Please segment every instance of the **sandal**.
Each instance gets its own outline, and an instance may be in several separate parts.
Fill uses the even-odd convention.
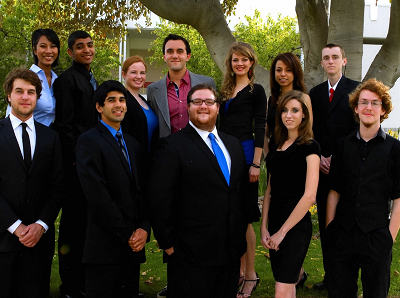
[[[260,281],[260,280],[257,273],[256,274],[256,279],[252,280],[248,280],[244,279],[241,287],[237,294],[237,297],[242,297],[246,298],[250,297],[253,291],[256,290],[257,287]],[[255,284],[252,289],[250,293],[251,294],[244,293],[243,290],[246,282],[255,282]]]
[[[238,287],[239,288],[240,288],[244,281],[244,276],[239,276]]]

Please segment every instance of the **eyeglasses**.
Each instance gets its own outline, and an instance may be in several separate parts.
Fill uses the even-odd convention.
[[[212,99],[203,99],[197,98],[189,101],[191,102],[195,105],[200,106],[204,103],[208,106],[211,106],[215,104],[216,102],[216,100]]]
[[[376,108],[377,107],[381,105],[382,103],[381,101],[375,100],[370,101],[364,100],[362,101],[358,101],[358,105],[362,106],[363,107],[367,107],[371,102],[371,106]]]

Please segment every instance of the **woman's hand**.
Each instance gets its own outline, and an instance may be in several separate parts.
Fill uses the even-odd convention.
[[[271,248],[269,244],[270,236],[270,235],[269,231],[265,228],[261,228],[261,242],[264,248],[269,249]]]
[[[257,182],[259,180],[260,172],[260,168],[256,168],[252,166],[250,166],[249,173],[249,182]]]
[[[287,235],[284,233],[280,231],[282,230],[280,230],[272,236],[270,238],[268,243],[271,248],[277,251],[279,250],[279,245],[285,237]]]

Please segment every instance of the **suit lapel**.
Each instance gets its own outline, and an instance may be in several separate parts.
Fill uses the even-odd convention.
[[[35,121],[36,141],[36,143],[33,157],[30,169],[30,171],[35,167],[38,161],[39,159],[40,161],[40,155],[42,151],[45,146],[45,144],[47,141],[46,135],[44,131],[43,132],[43,127],[40,125],[37,124],[39,123]]]
[[[328,114],[331,112],[346,94],[346,86],[347,78],[343,75],[339,82],[337,87],[335,91],[333,96],[332,101],[329,106],[328,110]]]
[[[2,121],[1,122],[0,126],[0,130],[4,137],[11,150],[14,154],[25,171],[28,172],[24,163],[21,151],[14,133],[9,117],[8,117]]]
[[[189,138],[200,148],[213,165],[215,169],[221,177],[226,184],[227,184],[225,177],[218,163],[217,159],[213,153],[204,141],[194,129],[190,124],[188,124],[185,129],[187,133]]]
[[[168,103],[167,92],[167,85],[166,75],[164,78],[153,84],[157,84],[153,87],[156,89],[154,95],[156,104],[157,104],[165,121],[168,125],[170,128],[170,120]]]
[[[328,112],[330,105],[329,96],[328,85],[328,81],[327,81],[322,85],[321,94],[321,103],[326,113],[328,113]]]
[[[117,141],[112,135],[110,132],[103,124],[99,123],[98,125],[98,129],[99,129],[103,137],[110,145],[117,154],[126,172],[131,176],[132,174],[129,168],[129,166],[128,162],[125,158],[120,147],[119,146]]]

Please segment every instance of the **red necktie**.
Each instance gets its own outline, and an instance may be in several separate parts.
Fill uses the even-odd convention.
[[[330,94],[329,99],[331,103],[332,101],[333,96],[334,92],[334,89],[332,88],[330,88],[329,92]]]

